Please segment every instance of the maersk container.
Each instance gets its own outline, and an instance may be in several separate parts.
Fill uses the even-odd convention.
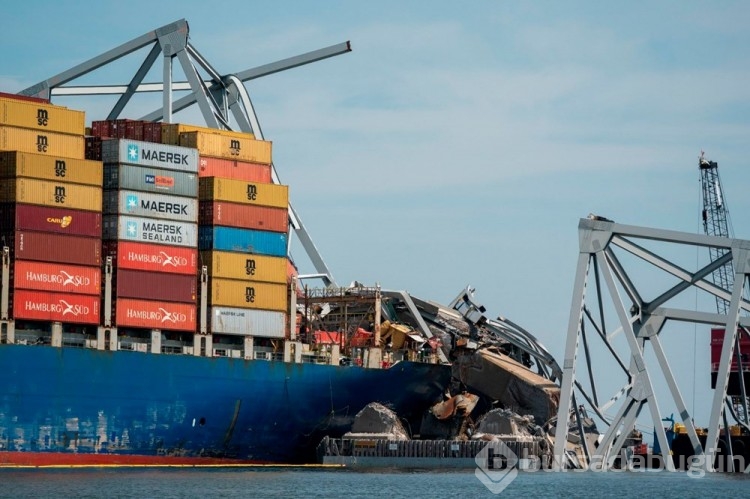
[[[199,250],[233,251],[283,257],[287,255],[287,235],[282,233],[216,226],[200,226],[199,231]]]
[[[192,148],[161,144],[125,139],[110,139],[102,141],[102,162],[107,163],[115,163],[157,168],[193,173],[198,173],[198,153],[196,149]]]
[[[267,164],[254,163],[201,156],[199,159],[199,177],[217,177],[261,183],[272,183],[272,169],[271,165]]]
[[[209,291],[208,304],[212,306],[219,306],[254,309],[259,309],[286,312],[288,308],[288,293],[286,284],[251,282],[229,279],[211,278],[208,283]]]
[[[199,179],[199,199],[203,201],[223,201],[287,209],[288,205],[288,186],[284,185],[256,183],[213,177]]]
[[[13,316],[16,320],[21,319],[78,324],[100,324],[100,296],[25,290],[15,290],[13,300]]]
[[[196,223],[198,219],[198,201],[194,198],[164,194],[157,194],[126,190],[119,190],[115,191],[105,191],[102,210],[104,214],[122,214],[160,219],[190,222]]]
[[[85,121],[84,112],[46,103],[32,102],[16,99],[5,98],[0,96],[0,125],[3,125],[75,135],[84,135]]]
[[[251,139],[246,137],[240,137],[234,138],[212,133],[199,132],[180,133],[180,146],[197,148],[201,156],[216,157],[225,159],[272,165],[271,157],[271,142]]]
[[[201,201],[199,208],[199,223],[203,225],[215,225],[288,233],[289,219],[288,209],[215,201]]]
[[[16,260],[31,260],[62,263],[75,264],[86,266],[97,266],[101,264],[101,240],[97,238],[73,236],[41,232],[23,231],[16,231],[11,233],[6,233],[2,235],[8,245],[12,247]]]
[[[105,164],[103,184],[105,189],[119,189],[170,194],[191,197],[197,197],[198,191],[198,174],[129,165]]]
[[[197,223],[191,223],[151,219],[141,217],[119,216],[105,215],[103,219],[103,239],[141,242],[177,246],[182,246],[195,248],[197,244]]]
[[[198,251],[194,248],[122,241],[104,241],[103,246],[103,257],[111,256],[117,269],[127,269],[162,272],[197,276]]]
[[[102,162],[61,157],[57,157],[14,151],[0,152],[0,177],[26,177],[47,180],[60,181],[101,187],[103,175]]]
[[[48,181],[24,178],[4,179],[0,186],[0,202],[13,202],[56,207],[64,207],[74,209],[101,212],[102,208],[102,191],[101,187],[67,183],[60,181]]]
[[[122,269],[117,269],[114,275],[113,287],[117,298],[121,297],[148,300],[189,303],[195,304],[197,296],[197,280],[195,276],[163,272],[158,272]]]
[[[282,312],[252,309],[225,307],[208,307],[208,325],[210,333],[219,334],[238,335],[269,338],[286,338],[286,313]]]
[[[209,276],[223,278],[260,282],[280,283],[285,284],[287,280],[287,258],[281,257],[252,254],[217,251],[202,251],[201,256],[201,264],[208,267]]]
[[[38,153],[55,157],[65,157],[77,159],[84,159],[85,143],[83,135],[73,135],[5,126],[0,126],[0,150],[6,150],[34,153]]]
[[[101,238],[102,230],[102,216],[99,212],[68,209],[17,203],[0,203],[0,227],[4,230],[24,230],[59,233],[63,234]]]
[[[14,288],[55,292],[64,292],[80,294],[99,295],[101,290],[101,272],[100,267],[89,267],[56,263],[48,263],[20,260],[15,260],[11,273]]]
[[[121,298],[113,301],[113,309],[116,326],[121,327],[128,326],[142,328],[167,330],[190,331],[194,332],[196,328],[196,305],[191,304]]]
[[[188,124],[176,123],[170,124],[162,122],[161,127],[162,141],[164,144],[179,145],[180,134],[188,132],[200,132],[219,135],[230,138],[254,139],[254,135],[251,133],[226,130]]]

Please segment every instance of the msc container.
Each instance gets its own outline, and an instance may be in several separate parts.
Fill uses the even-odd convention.
[[[25,153],[16,151],[0,152],[0,177],[25,177],[67,182],[102,187],[103,169],[101,162],[69,158],[48,156],[40,154]]]
[[[102,220],[101,212],[85,211],[17,203],[0,203],[0,225],[3,231],[10,230],[26,230],[58,233],[63,234],[101,238],[102,230],[101,226]]]
[[[176,145],[180,145],[180,134],[188,132],[200,132],[219,135],[226,137],[233,138],[254,139],[254,135],[251,133],[230,131],[213,128],[179,123],[173,124],[167,124],[165,123],[161,125],[161,131],[162,143]]]
[[[211,278],[208,283],[209,289],[208,305],[213,306],[218,306],[259,309],[286,312],[288,308],[288,296],[286,284],[250,282],[228,279]]]
[[[18,290],[14,292],[13,305],[13,315],[16,320],[22,319],[69,323],[88,324],[100,324],[100,296],[63,293],[57,293],[42,291]]]
[[[117,269],[127,269],[162,272],[189,275],[195,277],[197,273],[198,251],[194,248],[121,241],[104,241],[103,246],[103,256],[111,256]]]
[[[177,246],[183,246],[195,248],[197,244],[197,224],[173,221],[160,220],[138,217],[105,215],[103,219],[103,239],[114,239],[135,241]]]
[[[199,231],[199,242],[198,246],[200,250],[234,251],[283,257],[287,255],[287,235],[283,233],[215,226],[200,226]]]
[[[201,252],[201,264],[208,267],[208,274],[214,277],[258,282],[287,283],[287,258],[280,257],[251,254],[216,251]]]
[[[196,325],[196,306],[191,304],[177,303],[171,303],[160,301],[152,301],[121,298],[113,301],[113,306],[116,325],[120,327],[128,326],[132,327],[167,330],[195,331]]]
[[[99,267],[89,267],[70,265],[65,265],[57,263],[46,263],[31,261],[17,260],[12,267],[12,275],[15,289],[24,289],[57,292],[64,292],[80,294],[99,295],[101,290],[101,272]]]
[[[86,266],[97,266],[101,264],[101,240],[97,238],[73,236],[41,232],[17,231],[13,233],[6,233],[4,237],[13,249],[16,260],[33,260],[50,262],[74,264]]]
[[[173,194],[181,196],[197,197],[198,189],[198,174],[128,165],[104,164],[104,172],[103,185],[105,189],[120,189]]]
[[[162,272],[157,272],[123,269],[118,269],[114,275],[113,287],[116,291],[116,298],[120,297],[171,302],[196,303],[197,291],[197,281],[196,276]]]
[[[286,313],[273,311],[225,307],[208,307],[209,318],[208,322],[209,332],[217,334],[242,335],[249,335],[254,337],[277,338],[284,338],[286,334]]]
[[[69,109],[65,107],[44,103],[5,98],[0,95],[0,125],[4,125],[37,130],[41,130],[76,135],[83,135],[85,128],[85,119],[84,112]]]
[[[0,125],[0,150],[13,150],[17,151],[43,154],[55,157],[59,156],[77,159],[84,159],[85,143],[83,135],[72,135],[4,126]]]
[[[0,186],[0,202],[14,202],[56,207],[64,207],[83,210],[101,212],[102,206],[102,191],[101,187],[74,184],[58,181],[47,181],[23,178],[4,179]]]
[[[197,148],[201,156],[206,156],[271,165],[271,142],[251,139],[247,137],[232,138],[212,133],[200,132],[180,133],[180,146]]]
[[[109,139],[102,141],[102,162],[107,163],[116,163],[181,171],[191,173],[198,173],[198,153],[196,149],[171,145],[157,144],[148,142],[125,139]]]
[[[203,225],[218,225],[234,227],[287,233],[289,225],[288,209],[214,201],[201,201],[199,208],[199,223]]]
[[[261,183],[272,183],[272,169],[271,165],[267,164],[254,163],[201,156],[199,159],[199,177],[217,177]]]
[[[125,190],[105,191],[102,210],[106,214],[123,214],[161,219],[182,221],[194,223],[198,221],[198,201],[194,198],[162,194],[146,193],[142,192]]]
[[[199,199],[207,201],[224,201],[280,208],[286,209],[288,205],[288,186],[284,185],[255,183],[214,177],[200,178],[199,185]]]

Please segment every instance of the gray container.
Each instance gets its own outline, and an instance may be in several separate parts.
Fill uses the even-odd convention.
[[[208,312],[209,316],[208,324],[212,333],[236,335],[243,335],[268,338],[285,338],[286,314],[282,312],[228,307],[209,307]]]
[[[197,224],[181,222],[126,216],[115,216],[109,215],[103,217],[103,239],[110,240],[132,241],[136,242],[162,244],[172,246],[197,247]]]
[[[198,199],[172,195],[149,193],[125,190],[105,191],[103,203],[103,214],[119,214],[196,223],[198,222]]]
[[[170,194],[197,198],[198,190],[198,174],[161,169],[128,165],[110,164],[104,164],[104,189],[120,189]]]
[[[125,139],[111,139],[102,141],[102,163],[110,163],[129,164],[139,166],[173,170],[194,173],[198,173],[199,161],[197,149],[173,145],[161,144]]]

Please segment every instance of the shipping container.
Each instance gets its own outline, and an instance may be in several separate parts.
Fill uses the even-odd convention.
[[[152,301],[121,298],[113,301],[115,320],[117,327],[132,327],[167,330],[190,331],[194,332],[196,328],[196,305],[180,303],[171,303],[159,301]]]
[[[51,102],[47,99],[17,94],[8,93],[4,92],[0,92],[0,97],[8,99],[19,100],[28,102],[49,104]]]
[[[118,269],[114,274],[113,287],[117,298],[121,297],[148,300],[189,303],[196,304],[197,292],[197,280],[195,276],[163,272],[158,272],[122,269]]]
[[[84,112],[69,109],[65,107],[37,102],[5,98],[0,96],[0,125],[55,132],[83,136],[85,127],[85,119]]]
[[[16,320],[22,319],[57,322],[76,324],[90,324],[97,325],[100,321],[100,297],[98,296],[64,293],[57,293],[41,291],[18,290],[14,292],[13,305],[13,315]]]
[[[24,289],[57,292],[66,292],[80,294],[99,295],[101,291],[101,272],[100,267],[90,267],[53,263],[49,263],[21,260],[16,260],[11,270],[11,278],[15,289]]]
[[[255,183],[214,177],[208,177],[199,179],[199,199],[203,201],[223,201],[288,209],[288,186],[284,185]]]
[[[288,308],[288,294],[286,284],[251,282],[229,279],[211,278],[208,283],[209,291],[208,302],[209,306],[217,306],[258,309],[286,312]]]
[[[232,138],[211,133],[199,132],[180,133],[180,146],[197,148],[201,156],[216,157],[225,159],[272,165],[272,142],[246,138]]]
[[[213,226],[200,226],[199,231],[199,250],[233,251],[285,257],[287,253],[287,235],[282,233],[229,227]]]
[[[299,274],[298,269],[290,257],[286,259],[287,265],[287,283],[291,283],[292,280],[297,278]],[[297,289],[298,293],[300,293],[303,287],[298,284]]]
[[[278,283],[285,284],[287,280],[287,258],[274,256],[216,251],[205,251],[200,253],[201,259],[201,265],[207,266],[209,275],[214,277],[249,281]]]
[[[104,241],[103,246],[103,257],[111,256],[117,269],[128,269],[171,273],[189,275],[196,278],[198,270],[197,264],[198,260],[198,251],[194,248],[122,241]]]
[[[190,222],[196,223],[198,219],[198,201],[194,198],[164,194],[147,193],[143,192],[126,190],[117,190],[115,191],[105,191],[102,210],[104,214],[122,214],[160,219]]]
[[[162,193],[191,197],[197,197],[198,191],[198,174],[128,165],[104,164],[104,189],[120,189]]]
[[[194,125],[177,123],[161,123],[161,132],[162,144],[180,145],[180,134],[188,132],[200,132],[219,135],[224,137],[246,139],[254,139],[253,133],[238,132]]]
[[[199,208],[199,223],[203,225],[217,225],[258,230],[287,233],[289,228],[289,218],[288,209],[215,201],[201,201]]]
[[[0,226],[3,232],[11,230],[23,230],[38,231],[101,238],[102,230],[102,214],[94,211],[85,211],[17,203],[0,203]]]
[[[16,260],[30,260],[74,264],[86,266],[97,266],[101,264],[101,240],[98,238],[74,236],[42,232],[22,231],[3,233],[2,237],[13,250]]]
[[[199,159],[199,177],[217,177],[261,183],[272,183],[272,169],[271,165],[267,164],[254,163],[201,156]]]
[[[144,136],[143,140],[147,142],[162,143],[162,123],[158,122],[144,122],[143,128],[143,132]]]
[[[63,207],[82,210],[102,212],[102,191],[101,187],[67,183],[60,181],[47,181],[25,178],[3,179],[0,183],[0,202],[13,202],[54,207]]]
[[[117,163],[194,173],[198,173],[198,153],[196,149],[171,145],[157,144],[148,142],[125,139],[108,139],[102,141],[102,162],[107,163]]]
[[[97,120],[92,122],[91,133],[94,137],[101,138],[108,138],[112,137],[110,129],[111,122],[107,120]]]
[[[85,148],[84,155],[87,160],[92,160],[96,161],[101,162],[101,148],[102,138],[100,137],[90,136],[85,138]]]
[[[28,129],[4,126],[0,126],[0,150],[11,151],[17,151],[43,154],[55,157],[66,157],[76,159],[84,159],[85,143],[83,135],[72,135],[43,131],[37,131]]]
[[[144,126],[145,122],[140,120],[131,120],[126,123],[126,127],[125,138],[128,139],[138,141],[144,141]]]
[[[103,239],[114,240],[134,241],[175,246],[182,246],[195,248],[197,244],[197,223],[191,223],[160,220],[137,217],[104,215],[103,220]]]
[[[13,151],[0,152],[0,178],[11,177],[24,177],[67,182],[102,187],[103,169],[101,162],[28,153]]]
[[[252,309],[225,307],[208,307],[209,320],[207,320],[209,331],[214,334],[247,335],[255,337],[274,338],[286,338],[286,313],[282,312]]]

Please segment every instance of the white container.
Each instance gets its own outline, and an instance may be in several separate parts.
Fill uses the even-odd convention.
[[[119,214],[168,220],[172,220],[196,223],[198,222],[198,201],[194,198],[164,194],[157,194],[127,190],[105,191],[103,206],[104,215]]]
[[[212,333],[271,338],[285,338],[286,314],[281,312],[251,309],[224,307],[208,307],[209,318],[208,325]]]
[[[127,139],[111,139],[102,141],[102,163],[115,163],[158,168],[181,171],[191,173],[198,173],[199,159],[197,149],[179,146],[139,141]]]
[[[103,239],[107,240],[135,241],[145,243],[150,243],[197,248],[197,223],[191,223],[125,216],[103,216]]]

